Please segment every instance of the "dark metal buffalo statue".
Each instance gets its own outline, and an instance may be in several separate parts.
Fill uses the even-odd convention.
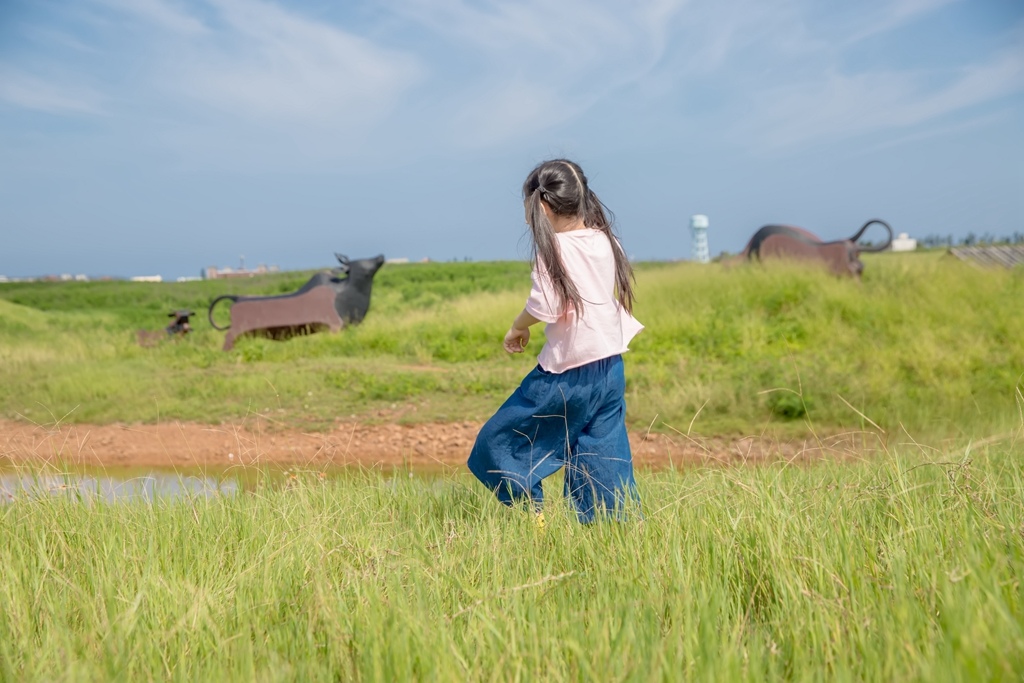
[[[211,325],[217,330],[228,330],[223,349],[230,351],[236,338],[250,332],[257,332],[276,339],[312,332],[324,326],[334,332],[346,325],[357,324],[363,320],[369,309],[373,277],[384,263],[384,256],[350,261],[346,256],[335,254],[340,264],[340,268],[315,274],[297,292],[275,296],[253,297],[233,295],[221,295],[210,303],[208,314]],[[214,322],[213,311],[216,304],[225,299],[233,302],[230,309],[231,323],[228,327],[220,327]]]
[[[887,249],[891,243],[893,235],[891,227],[885,221],[873,219],[865,223],[855,235],[848,239],[825,242],[810,232],[799,227],[783,225],[768,225],[761,228],[755,233],[744,249],[743,255],[748,259],[789,258],[808,261],[816,261],[826,266],[836,275],[860,277],[863,270],[863,264],[858,257],[861,252],[878,252]],[[879,224],[887,230],[888,236],[884,244],[868,247],[862,246],[856,243],[872,224]]]

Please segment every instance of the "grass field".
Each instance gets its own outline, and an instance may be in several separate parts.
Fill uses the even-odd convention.
[[[359,470],[336,474],[243,470],[207,472],[244,482],[235,494],[113,503],[53,493],[45,485],[0,506],[0,681],[187,680],[663,680],[1010,681],[1024,672],[1024,316],[1024,272],[978,270],[933,254],[870,257],[862,284],[786,268],[640,264],[636,316],[648,326],[627,357],[630,425],[711,435],[765,433],[788,436],[855,430],[877,445],[870,457],[826,453],[821,460],[644,471],[637,476],[643,503],[626,521],[579,525],[560,497],[554,476],[543,530],[527,512],[506,510],[466,474]],[[198,317],[193,336],[148,350],[135,345],[135,329],[161,327],[174,307],[205,312],[205,303],[221,292],[272,293],[293,291],[309,274],[287,274],[242,282],[13,284],[0,286],[0,416],[40,422],[229,421],[264,410],[283,423],[314,429],[344,414],[373,419],[378,407],[412,405],[406,421],[486,418],[533,363],[542,338],[522,357],[506,358],[498,342],[526,295],[525,263],[388,266],[378,275],[370,317],[358,328],[279,342],[244,338],[233,353],[220,352],[222,337]],[[50,482],[79,473],[52,463],[20,470]]]
[[[369,680],[663,680],[1010,681],[1024,672],[1024,449],[1006,442],[996,447],[938,455],[906,446],[869,461],[663,471],[640,476],[644,519],[580,526],[559,501],[548,506],[546,528],[538,530],[531,514],[505,509],[464,474],[425,478],[403,472],[361,472],[322,481],[315,473],[299,473],[285,485],[266,481],[245,495],[138,504],[94,504],[43,495],[0,507],[0,680]]]
[[[377,275],[370,314],[362,325],[334,335],[318,334],[283,342],[244,337],[232,353],[219,351],[224,336],[205,321],[206,303],[222,292],[273,294],[295,290],[310,273],[290,273],[247,280],[176,283],[17,283],[0,285],[0,415],[46,422],[151,422],[174,419],[218,422],[272,410],[277,421],[314,430],[342,416],[371,416],[384,405],[416,406],[403,420],[484,419],[532,366],[544,338],[539,333],[524,356],[510,358],[500,349],[500,338],[524,301],[528,287],[527,263],[392,264]],[[935,253],[869,256],[862,284],[786,267],[728,269],[716,264],[638,264],[636,316],[647,325],[627,356],[629,420],[634,427],[693,429],[702,434],[752,434],[770,430],[787,435],[878,426],[891,432],[902,428],[930,438],[968,438],[1011,430],[1020,422],[1021,377],[1024,372],[1024,321],[1017,302],[1024,300],[1024,271],[978,270]],[[135,344],[136,329],[162,327],[170,310],[186,306],[198,312],[195,334],[151,350]]]

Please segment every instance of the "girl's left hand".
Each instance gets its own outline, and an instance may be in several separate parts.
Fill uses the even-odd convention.
[[[529,328],[520,330],[513,327],[506,333],[503,343],[503,348],[510,353],[522,353],[529,341],[530,337],[530,332]]]

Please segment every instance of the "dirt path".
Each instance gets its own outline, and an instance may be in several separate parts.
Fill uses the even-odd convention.
[[[233,424],[211,425],[176,422],[153,425],[38,425],[20,421],[0,420],[0,463],[54,462],[111,467],[173,467],[266,464],[314,467],[357,464],[367,466],[462,467],[481,424],[470,422],[407,425],[344,422],[325,432],[305,432],[276,426],[256,417]],[[660,467],[706,461],[739,462],[751,460],[829,457],[858,452],[851,438],[832,438],[824,441],[772,442],[754,438],[691,438],[679,433],[657,434],[643,431],[630,434],[636,464],[641,467]]]

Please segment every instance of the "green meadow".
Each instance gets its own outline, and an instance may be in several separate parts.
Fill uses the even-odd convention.
[[[529,285],[527,263],[388,264],[376,276],[370,313],[363,324],[336,334],[315,334],[284,341],[243,337],[232,352],[221,352],[223,336],[206,322],[207,303],[221,293],[272,294],[294,291],[311,273],[291,273],[250,279],[175,283],[17,283],[0,285],[0,415],[44,424],[56,420],[83,423],[234,420],[259,412],[285,424],[315,430],[350,415],[370,419],[383,407],[400,407],[403,421],[486,419],[530,369],[544,339],[539,328],[526,354],[509,358],[499,341],[525,299]],[[655,263],[638,265],[636,315],[647,327],[627,353],[628,419],[632,428],[675,429],[703,435],[772,433],[786,437],[866,428],[909,433],[928,439],[965,439],[1009,431],[1019,424],[1024,351],[1024,272],[980,270],[935,253],[867,257],[865,278],[859,283],[790,267],[754,268]],[[139,348],[135,331],[164,327],[169,310],[194,309],[194,335],[156,348]],[[220,325],[228,323],[227,307],[214,311]]]
[[[638,473],[642,505],[623,520],[580,525],[561,498],[558,476],[549,479],[544,528],[527,511],[506,509],[464,473],[366,470],[280,474],[240,469],[206,474],[245,481],[238,493],[109,503],[59,485],[80,475],[60,463],[15,469],[39,484],[0,499],[0,681],[187,680],[289,681],[400,680],[1012,681],[1024,670],[1024,271],[980,270],[934,253],[870,256],[862,283],[796,269],[662,263],[638,264],[636,316],[647,326],[626,356],[630,428],[714,436],[804,438],[856,431],[870,448],[813,461],[774,460],[758,465],[668,467]],[[269,294],[295,290],[310,273],[291,273],[248,280],[179,283],[19,283],[0,285],[0,417],[46,424],[169,421],[230,422],[256,413],[311,431],[352,415],[371,421],[393,406],[404,422],[485,419],[530,369],[544,337],[537,333],[526,355],[507,357],[499,341],[527,295],[529,266],[520,262],[386,265],[376,278],[370,315],[358,328],[279,341],[245,337],[227,354],[205,318],[207,303],[220,293]],[[136,330],[161,328],[176,307],[196,310],[195,334],[151,348],[138,347]]]

